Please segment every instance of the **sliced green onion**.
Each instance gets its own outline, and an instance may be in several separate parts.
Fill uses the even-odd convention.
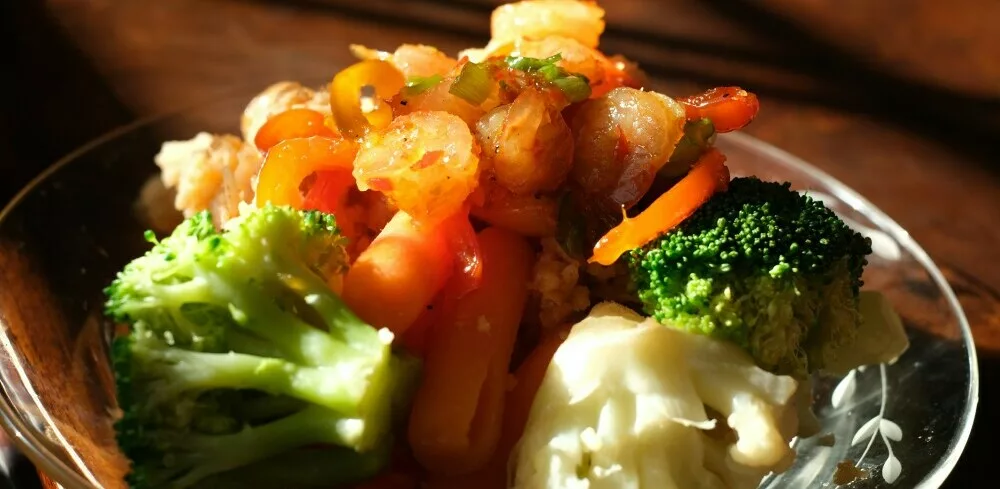
[[[559,53],[544,59],[519,56],[508,56],[505,61],[510,68],[528,72],[532,71],[536,71],[547,65],[553,65],[562,59],[560,53]]]
[[[588,79],[583,74],[570,73],[555,63],[562,59],[560,54],[556,54],[547,58],[542,59],[518,56],[509,56],[505,59],[508,67],[530,73],[537,73],[547,82],[556,86],[565,94],[571,103],[579,102],[590,97],[591,89]]]
[[[667,164],[660,169],[658,175],[665,177],[676,177],[684,174],[713,143],[716,135],[714,125],[710,119],[702,118],[697,120],[689,121],[685,123],[683,136],[675,147]]]
[[[412,76],[407,79],[405,86],[406,94],[410,96],[418,95],[432,88],[442,81],[443,77],[440,75],[437,74],[426,77],[420,76]]]
[[[555,64],[550,64],[539,67],[536,71],[538,73],[547,81],[552,82],[568,75],[564,69]]]
[[[482,104],[489,96],[492,90],[492,79],[489,72],[485,66],[477,63],[467,63],[463,68],[452,84],[449,90],[450,93],[461,98],[474,105]]]
[[[592,92],[591,88],[587,79],[582,76],[573,75],[554,80],[553,84],[557,86],[567,97],[571,104],[588,99]]]
[[[557,241],[568,256],[581,259],[585,257],[585,242],[584,233],[586,225],[586,218],[579,210],[571,193],[567,190],[559,197],[556,237]]]

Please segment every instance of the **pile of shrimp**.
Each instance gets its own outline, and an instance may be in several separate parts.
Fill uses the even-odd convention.
[[[629,283],[620,265],[587,264],[588,249],[629,213],[641,210],[651,190],[685,173],[691,164],[671,160],[690,120],[697,120],[712,94],[676,99],[645,89],[643,73],[623,56],[607,56],[597,48],[605,27],[604,10],[592,2],[572,0],[527,0],[498,7],[492,14],[490,43],[451,56],[431,46],[407,43],[390,52],[355,45],[350,48],[360,61],[335,74],[328,88],[316,90],[290,81],[273,84],[249,102],[241,121],[241,136],[200,134],[190,141],[166,143],[157,158],[164,185],[175,192],[174,206],[187,216],[208,208],[220,225],[247,206],[271,204],[332,212],[350,243],[351,266],[345,276],[330,284],[362,319],[377,327],[389,327],[403,347],[424,359],[424,380],[413,404],[404,442],[407,458],[385,480],[414,482],[395,486],[382,481],[370,487],[415,487],[417,478],[434,487],[503,487],[507,455],[520,435],[533,394],[530,380],[572,324],[597,300],[630,301]],[[718,133],[747,124],[752,114],[736,122],[714,119]]]

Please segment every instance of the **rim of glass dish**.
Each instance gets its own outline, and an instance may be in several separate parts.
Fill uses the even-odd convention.
[[[935,489],[941,486],[954,469],[968,442],[977,411],[979,398],[979,374],[977,354],[971,330],[963,308],[938,267],[922,247],[894,220],[857,192],[823,170],[792,154],[760,139],[741,133],[726,133],[722,138],[736,145],[746,147],[788,167],[792,167],[827,185],[834,196],[865,215],[907,249],[928,272],[935,284],[940,288],[957,319],[968,355],[970,376],[966,400],[967,407],[950,451],[937,467],[923,479],[915,489]],[[14,408],[4,385],[0,387],[0,424],[8,434],[16,448],[59,486],[68,489],[88,489],[101,486],[79,461],[76,453],[67,453],[86,476],[69,466],[58,456],[47,449],[38,434]],[[168,118],[181,115],[210,101],[211,105],[226,102],[217,95],[187,104],[184,108],[140,119],[112,130],[69,153],[54,163],[26,184],[0,211],[0,225],[33,190],[59,171],[90,151],[140,128]],[[0,320],[0,340],[28,394],[37,402],[36,394],[29,382],[20,359],[6,335],[6,325]],[[233,99],[233,88],[221,92],[223,99]],[[38,403],[43,418],[49,418],[43,406]],[[56,437],[62,438],[57,428],[53,427]]]

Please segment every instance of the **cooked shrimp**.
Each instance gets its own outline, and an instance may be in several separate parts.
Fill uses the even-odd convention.
[[[466,199],[479,184],[479,149],[468,126],[459,117],[445,112],[416,112],[398,117],[382,132],[372,134],[364,143],[355,160],[353,174],[361,191],[373,189],[383,192],[395,206],[422,222],[435,222],[458,212]]]
[[[520,195],[514,194],[486,178],[484,179],[479,190],[483,195],[482,202],[477,203],[471,207],[471,214],[475,217],[492,225],[512,231],[524,236],[537,237],[552,236],[556,234],[558,214],[558,202],[553,196],[528,194]]]
[[[407,77],[416,76],[422,76],[443,75],[447,73],[457,64],[457,60],[447,55],[436,48],[427,45],[403,44],[397,48],[392,57],[393,64]]]
[[[557,109],[547,103],[547,98],[534,88],[529,88],[521,93],[511,104],[496,108],[480,120],[476,125],[478,141],[484,150],[484,160],[489,160],[496,182],[514,193],[523,194],[555,190],[563,183],[573,163],[573,135]]]
[[[282,81],[273,84],[252,99],[245,109],[241,121],[241,132],[245,141],[253,142],[257,132],[270,117],[276,114],[292,108],[308,108],[326,115],[330,114],[329,93],[325,90],[314,90],[296,82]]]
[[[526,0],[503,5],[494,10],[491,17],[491,36],[494,42],[498,44],[524,39],[539,39],[552,35],[564,36],[575,39],[587,47],[596,48],[599,43],[599,39],[605,28],[604,10],[595,3],[575,0]]]
[[[458,59],[467,59],[471,62],[478,63],[483,61],[491,57],[499,57],[506,56],[512,53],[515,47],[515,41],[504,41],[490,40],[488,44],[482,48],[469,48],[458,52]]]
[[[683,132],[685,109],[675,100],[660,94],[620,86],[599,98],[586,101],[573,117],[572,128],[575,139],[574,162],[571,178],[589,194],[609,199],[609,204],[629,208],[637,202],[649,188],[657,171],[667,162]]]
[[[373,49],[360,45],[351,45],[350,49],[355,56],[361,59],[375,59],[389,61],[407,77],[418,76],[425,77],[435,75],[443,75],[447,73],[456,65],[458,61],[434,47],[420,44],[402,44],[392,53]]]
[[[262,158],[254,146],[233,135],[214,135],[202,132],[190,140],[165,142],[154,160],[161,170],[161,177],[165,186],[176,191],[174,206],[188,217],[202,210],[208,210],[212,212],[215,223],[219,225],[238,215],[240,204],[252,201],[254,193],[254,177],[261,166]]]

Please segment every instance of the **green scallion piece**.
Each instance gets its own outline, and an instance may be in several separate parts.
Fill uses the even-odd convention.
[[[452,84],[449,90],[450,93],[461,98],[474,105],[482,104],[489,96],[493,87],[493,81],[489,72],[486,67],[481,64],[475,63],[467,63],[463,68]]]
[[[684,127],[684,134],[675,147],[667,164],[658,171],[659,176],[667,178],[676,178],[686,173],[690,168],[713,143],[716,135],[714,125],[710,119],[702,118],[697,120],[687,121]]]
[[[567,97],[570,103],[580,102],[589,98],[592,92],[591,88],[587,79],[580,75],[572,75],[554,80],[553,84],[557,86]]]
[[[406,95],[413,96],[418,95],[432,88],[442,81],[443,77],[440,75],[435,74],[427,77],[419,76],[412,76],[407,79],[405,86]]]
[[[505,61],[510,68],[528,72],[536,71],[548,65],[553,65],[562,59],[560,54],[559,53],[544,59],[519,56],[508,56]]]
[[[570,73],[555,63],[562,59],[560,53],[543,59],[518,56],[509,56],[505,59],[508,67],[530,73],[537,73],[547,82],[556,86],[565,94],[572,104],[589,98],[591,91],[588,78],[581,74]]]
[[[586,218],[577,207],[575,200],[570,192],[566,191],[560,197],[558,201],[558,211],[556,235],[557,242],[568,255],[575,258],[585,258],[585,240]]]

